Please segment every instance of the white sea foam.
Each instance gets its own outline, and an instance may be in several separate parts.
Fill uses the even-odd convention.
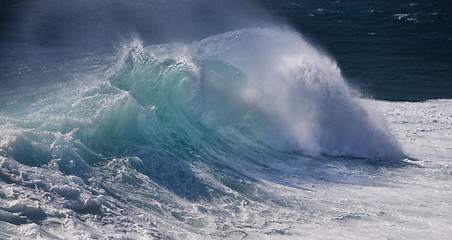
[[[133,239],[169,237],[195,239],[229,238],[244,237],[250,239],[293,239],[306,238],[315,239],[334,238],[338,239],[379,238],[427,238],[444,239],[451,235],[449,212],[451,212],[450,159],[452,138],[449,134],[451,123],[450,111],[452,102],[448,100],[431,101],[420,103],[401,103],[364,100],[362,104],[381,109],[388,120],[391,128],[403,145],[404,149],[418,159],[413,166],[389,168],[341,161],[296,159],[292,162],[282,161],[270,163],[267,167],[247,168],[248,174],[256,178],[253,182],[243,179],[235,183],[235,190],[227,188],[201,164],[192,166],[206,183],[224,189],[232,196],[210,202],[188,202],[160,189],[145,176],[126,166],[141,164],[136,160],[116,161],[120,165],[112,167],[117,174],[106,176],[100,168],[94,178],[102,178],[102,185],[93,180],[61,175],[58,171],[22,165],[11,159],[1,157],[0,230],[2,238],[13,239],[52,239],[121,238],[128,237]],[[257,199],[248,198],[237,192],[239,186],[256,192]],[[86,180],[95,185],[86,185]],[[101,215],[92,214],[101,210]],[[260,201],[263,196],[266,200]],[[158,195],[161,199],[156,201]]]

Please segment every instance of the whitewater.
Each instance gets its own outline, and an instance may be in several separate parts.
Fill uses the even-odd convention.
[[[0,90],[0,239],[408,239],[445,239],[452,234],[451,156],[452,152],[452,99],[442,99],[419,102],[390,102],[366,98],[343,77],[335,60],[290,27],[272,20],[258,21],[245,14],[235,14],[237,23],[212,23],[216,30],[211,32],[202,18],[190,21],[193,32],[180,27],[161,32],[154,25],[151,39],[137,25],[134,32],[126,37],[121,34],[130,27],[120,23],[102,25],[112,40],[90,34],[99,27],[84,29],[85,40],[56,23],[50,33],[31,37],[36,45],[11,50],[3,46],[2,62],[2,86]],[[45,21],[54,10],[41,2],[36,8],[50,11],[40,16],[32,15],[32,19]],[[217,14],[223,13],[222,7],[199,1],[195,2]],[[77,17],[80,13],[62,3],[57,10]],[[144,16],[139,20],[172,19],[154,10],[149,18]],[[141,13],[142,2],[136,1],[131,11]],[[176,12],[186,17],[200,10],[194,9]],[[17,64],[20,54],[26,55],[26,62]],[[227,3],[229,8],[244,10],[236,4]],[[181,21],[177,17],[168,27],[179,25]],[[80,11],[92,6],[83,1]],[[102,1],[101,7],[110,7],[109,1]],[[117,19],[130,13],[125,9]]]

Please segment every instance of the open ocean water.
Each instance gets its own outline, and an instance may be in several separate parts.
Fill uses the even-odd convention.
[[[0,239],[448,239],[452,233],[452,3],[448,1],[313,1],[283,1],[133,0],[72,0],[64,1],[44,0],[28,1],[0,1]]]

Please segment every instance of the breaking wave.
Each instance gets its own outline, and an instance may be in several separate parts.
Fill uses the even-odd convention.
[[[25,114],[12,122],[7,117],[3,121],[8,131],[2,133],[2,152],[25,164],[40,166],[54,159],[64,162],[77,156],[81,165],[104,165],[114,158],[134,156],[143,159],[153,159],[151,165],[167,166],[166,161],[185,161],[199,157],[208,162],[222,153],[238,158],[249,150],[297,153],[314,156],[324,155],[353,157],[386,160],[400,159],[403,155],[381,118],[359,104],[342,77],[334,61],[319,52],[296,33],[287,30],[263,28],[234,31],[214,36],[189,44],[167,44],[144,47],[139,38],[127,44],[115,55],[108,68],[91,74],[60,89],[34,95],[33,104],[22,106],[13,115]],[[80,165],[76,172],[86,171]]]

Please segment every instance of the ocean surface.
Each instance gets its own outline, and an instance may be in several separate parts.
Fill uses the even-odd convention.
[[[447,239],[452,233],[452,4],[446,1],[313,1],[283,1],[135,0],[128,1],[112,0],[24,1],[0,1],[0,239]]]

